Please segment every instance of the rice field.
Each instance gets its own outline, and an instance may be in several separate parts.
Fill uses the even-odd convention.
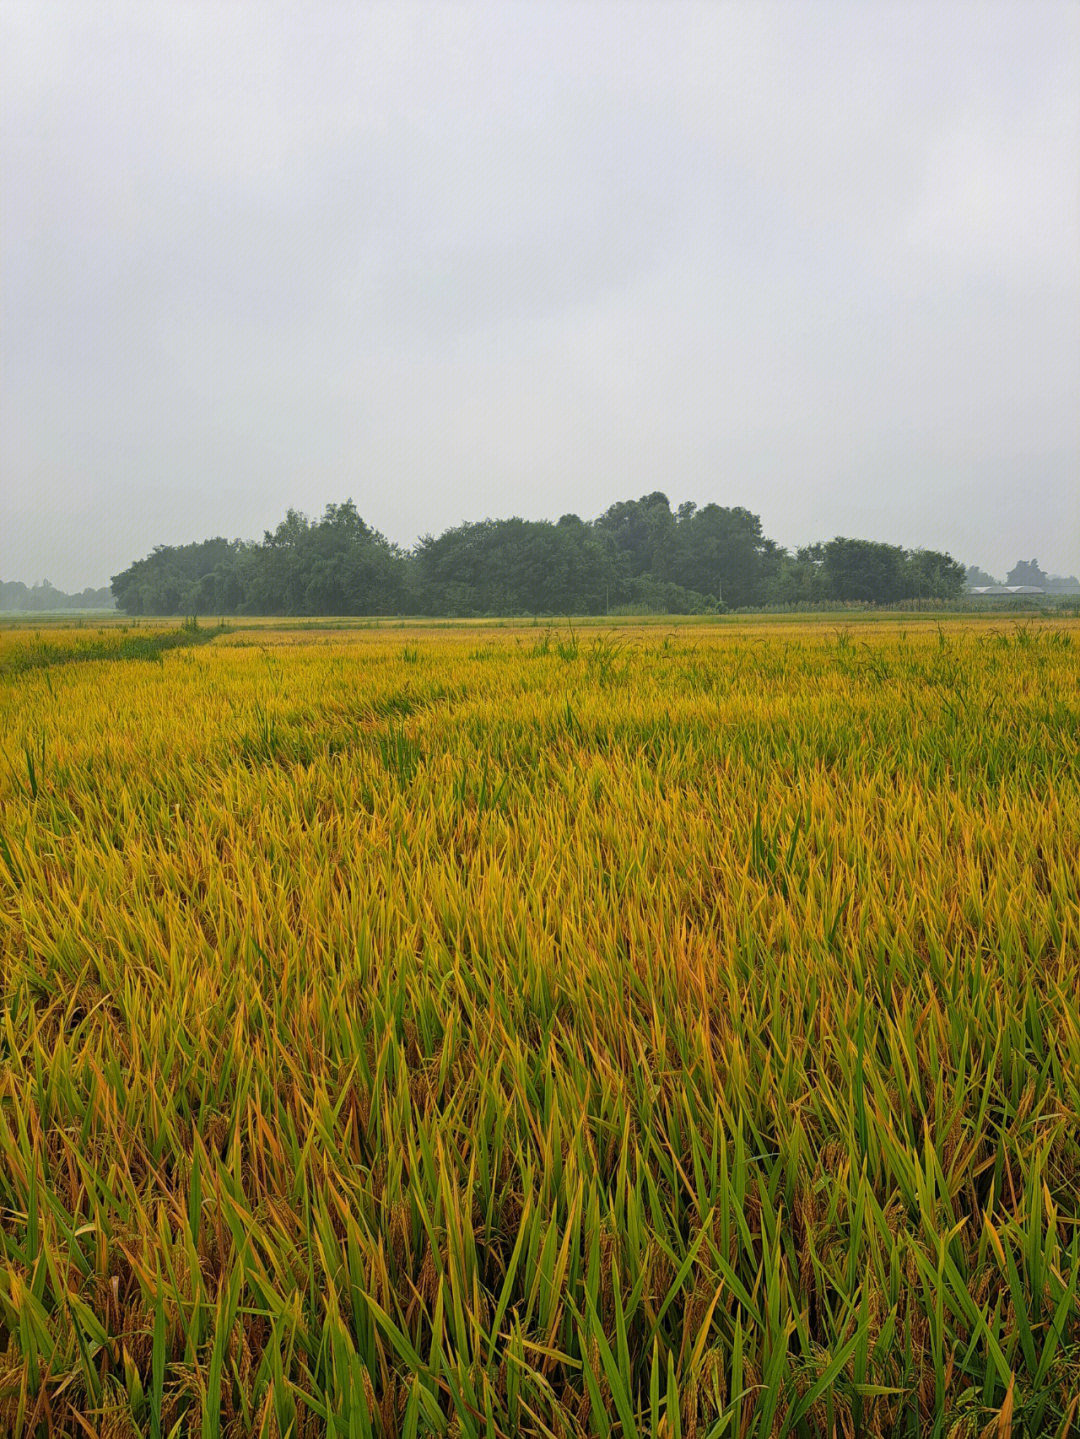
[[[229,630],[124,650],[121,631],[0,631],[0,1431],[16,1436],[666,1436],[1066,1436],[1077,1428],[1080,1350],[1080,621],[828,621]]]

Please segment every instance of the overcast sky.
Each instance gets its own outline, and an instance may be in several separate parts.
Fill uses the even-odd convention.
[[[2,329],[0,333],[0,576],[75,588],[100,583],[154,546],[220,534],[256,538],[292,505],[311,512],[351,495],[367,520],[401,543],[469,517],[595,515],[616,499],[660,488],[672,499],[748,506],[789,547],[840,533],[941,548],[1002,574],[1021,554],[1059,572],[1080,572],[1080,4],[735,4],[434,6],[6,3],[0,38]]]

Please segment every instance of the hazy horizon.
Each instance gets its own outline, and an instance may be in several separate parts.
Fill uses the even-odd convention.
[[[220,535],[256,539],[292,506],[313,513],[350,495],[366,520],[401,545],[467,519],[598,514],[614,501],[662,489],[672,501],[741,505],[761,515],[764,532],[790,547],[839,534],[945,549],[1002,577],[1018,558],[1036,557],[1047,572],[1080,573],[1080,5],[1005,5],[320,6],[293,12],[232,6],[3,4],[0,112],[0,578],[97,587],[153,547]]]

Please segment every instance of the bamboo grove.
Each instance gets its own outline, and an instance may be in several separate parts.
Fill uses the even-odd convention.
[[[641,1436],[1068,1435],[1076,1421],[1080,1360],[1080,623],[858,618],[848,623],[715,621],[694,625],[245,628],[190,635],[58,630],[0,632],[0,1238],[0,1429],[15,1436]]]

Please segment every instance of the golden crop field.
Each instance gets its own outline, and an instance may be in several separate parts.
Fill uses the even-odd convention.
[[[675,625],[236,629],[153,649],[122,641],[165,631],[102,628],[89,655],[64,628],[0,634],[3,752],[0,758],[0,1429],[13,1435],[659,1436],[1058,1435],[1074,1432],[1080,1372],[1080,621],[837,621]]]

